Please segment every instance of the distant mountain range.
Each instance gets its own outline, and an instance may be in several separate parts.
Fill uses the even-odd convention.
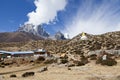
[[[31,24],[28,24],[24,25],[20,27],[19,28],[19,29],[14,32],[8,32],[0,33],[0,42],[19,42],[30,41],[35,40],[33,41],[40,40],[66,40],[66,39],[63,33],[59,31],[53,36],[52,36],[47,32],[43,29],[43,27],[39,25],[37,26]],[[87,34],[86,32],[86,36],[90,39],[94,39],[92,40],[97,39],[99,39],[96,41],[101,40],[101,41],[103,40],[104,42],[104,38],[106,42],[107,38],[112,42],[116,43],[117,44],[116,42],[120,41],[120,31],[115,31],[117,32],[110,32],[105,34],[97,35]],[[81,34],[80,34],[76,36],[70,40],[69,41],[70,44],[75,42],[78,41],[79,41],[79,40],[81,36]],[[119,40],[115,42],[114,41],[114,39]],[[74,43],[76,44],[78,43]]]
[[[25,25],[24,25],[18,28],[20,29],[16,30],[19,32],[24,32],[31,33],[39,37],[41,37],[45,39],[49,39],[58,40],[63,40],[67,39],[65,38],[63,33],[59,31],[53,36],[52,36],[47,32],[45,31],[41,25],[36,26],[32,24],[27,24]]]
[[[25,24],[27,25],[20,26],[18,30],[16,31],[20,32],[24,32],[31,33],[35,35],[40,37],[47,38],[50,36],[42,27],[41,25],[36,26],[32,24]]]
[[[8,32],[0,33],[0,42],[20,42],[34,40],[42,40],[46,39],[57,40],[65,40],[66,38],[65,39],[64,34],[59,31],[53,36],[52,36],[44,30],[42,26],[40,25],[36,26],[31,24],[25,24],[27,25],[20,26],[19,29],[14,32]]]

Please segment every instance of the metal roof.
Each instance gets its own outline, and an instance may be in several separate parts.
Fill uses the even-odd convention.
[[[11,54],[13,52],[11,52],[0,50],[0,53],[6,53]]]
[[[31,51],[22,51],[18,52],[12,52],[12,54],[33,54],[35,52]]]
[[[12,54],[12,55],[15,54],[31,54],[35,52],[31,51],[20,51],[12,52],[4,51],[0,51],[0,53],[5,54],[5,53]]]

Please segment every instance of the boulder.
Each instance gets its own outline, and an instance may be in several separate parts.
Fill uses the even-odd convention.
[[[22,77],[25,77],[34,76],[35,73],[33,72],[24,72],[26,73],[22,74]]]
[[[39,71],[40,73],[48,70],[47,66],[45,66],[39,69],[41,70]]]
[[[93,54],[89,56],[90,60],[97,60],[97,55],[95,54]]]
[[[71,68],[69,67],[66,69],[71,70]]]
[[[104,51],[98,56],[98,57],[96,61],[96,64],[107,65],[108,66],[112,66],[117,64],[117,61],[111,57],[113,56],[115,56],[111,54]]]
[[[72,67],[76,65],[72,62],[70,62],[67,64],[68,67]]]
[[[13,74],[9,76],[12,78],[17,77],[15,74]]]
[[[68,62],[68,60],[66,59],[61,59],[61,63],[64,64]]]
[[[37,60],[38,61],[45,61],[45,58],[41,56],[39,56]]]
[[[81,66],[85,65],[83,62],[79,61],[74,61],[75,66]]]

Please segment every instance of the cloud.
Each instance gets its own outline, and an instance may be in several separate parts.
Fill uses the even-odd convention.
[[[65,0],[35,0],[34,3],[36,7],[36,10],[29,13],[27,14],[29,15],[27,15],[29,19],[28,20],[28,21],[24,23],[26,24],[30,24],[28,23],[36,25],[45,24],[43,23],[48,24],[52,22],[56,22],[55,21],[57,18],[57,13],[62,10],[64,10],[67,3],[67,1]]]
[[[68,33],[69,34],[71,38],[82,32],[86,32],[92,34],[99,34],[111,31],[120,30],[120,4],[119,6],[120,2],[119,0],[101,0],[100,2],[96,2],[99,0],[83,0],[83,2],[81,2],[81,6],[80,6],[78,11],[77,14],[78,15],[75,15],[73,20],[72,21],[68,21],[65,25],[65,27],[63,31],[64,33]]]
[[[115,30],[118,31],[120,31],[120,23],[119,23],[116,28]]]

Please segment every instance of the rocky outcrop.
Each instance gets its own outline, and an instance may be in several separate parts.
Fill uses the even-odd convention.
[[[18,32],[24,32],[31,33],[37,36],[39,36],[45,38],[49,37],[49,34],[45,31],[41,25],[36,26],[32,24],[26,24],[24,25],[20,27],[19,26]]]
[[[63,33],[59,31],[55,34],[55,39],[58,40],[66,40],[66,38],[65,38]]]

